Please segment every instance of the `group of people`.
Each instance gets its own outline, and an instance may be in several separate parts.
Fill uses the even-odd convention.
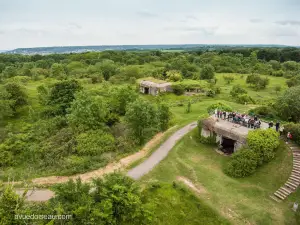
[[[237,112],[228,112],[215,109],[215,117],[235,123],[240,124],[249,128],[257,129],[260,128],[261,124],[261,123],[260,119],[256,116],[250,116],[244,113],[245,114],[241,114]],[[284,131],[284,126],[280,126],[280,122],[278,120],[275,124],[275,128],[277,132],[280,132],[280,135],[283,135]],[[287,132],[287,142],[290,140],[292,140],[292,134],[289,132]],[[268,123],[270,129],[274,127],[274,122],[272,121]]]
[[[257,129],[260,128],[261,124],[261,122],[257,116],[250,116],[246,114],[242,114],[237,112],[229,112],[223,111],[216,109],[215,112],[215,117],[230,121],[231,122],[235,123],[240,124],[249,128]]]

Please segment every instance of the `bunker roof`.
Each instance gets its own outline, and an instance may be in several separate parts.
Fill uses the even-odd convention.
[[[203,121],[202,123],[206,130],[207,129],[213,131],[217,134],[235,140],[245,143],[249,131],[254,129],[252,129],[248,128],[239,124],[238,124],[212,116]],[[261,129],[265,129],[268,128],[268,124],[263,122],[262,121],[261,128]]]

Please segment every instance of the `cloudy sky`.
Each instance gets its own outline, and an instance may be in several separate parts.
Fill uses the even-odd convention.
[[[192,0],[25,0],[0,0],[0,50],[5,50],[22,47],[56,46],[71,45],[104,45],[139,44],[264,44],[275,44],[300,45],[300,0]]]

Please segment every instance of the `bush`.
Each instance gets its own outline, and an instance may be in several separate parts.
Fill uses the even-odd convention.
[[[247,140],[248,147],[252,150],[257,153],[260,159],[259,165],[260,163],[260,165],[273,159],[275,155],[275,150],[278,148],[279,144],[279,133],[274,130],[275,129],[271,129],[263,130],[259,129],[257,130],[251,131],[248,133]]]
[[[85,133],[82,133],[76,137],[77,144],[76,149],[77,153],[80,155],[89,155],[93,156],[102,154],[102,153],[111,151],[115,150],[115,140],[113,136],[100,130],[95,130],[93,131],[89,131]]]
[[[234,81],[234,76],[232,75],[223,75],[224,82],[225,80],[227,84],[229,84]]]
[[[280,70],[278,71],[274,71],[270,74],[273,76],[278,77],[283,77],[284,75],[284,71]]]
[[[172,85],[172,89],[174,93],[174,94],[179,95],[180,95],[184,94],[185,90],[184,86],[181,84],[174,84]]]
[[[220,102],[210,105],[207,109],[207,112],[210,114],[214,113],[214,110],[217,109],[221,110],[222,111],[232,112],[234,110],[229,106]]]
[[[236,97],[239,95],[246,94],[247,94],[247,92],[244,88],[243,89],[241,85],[234,85],[231,90],[230,93],[231,96],[235,98]]]
[[[271,118],[269,119],[275,118],[275,114],[274,109],[270,108],[272,107],[266,106],[260,106],[258,107],[257,107],[253,109],[249,110],[248,114],[249,113],[251,115],[258,115],[260,117]]]
[[[266,88],[266,87],[269,83],[269,78],[265,77],[266,78],[262,78],[260,75],[256,74],[252,74],[247,76],[246,83],[251,85],[255,90],[258,90]]]
[[[252,104],[251,103],[255,104],[255,100],[248,95],[246,94],[242,94],[237,96],[235,97],[237,98],[235,98],[238,103],[243,104],[248,103]]]
[[[228,176],[239,178],[248,176],[252,174],[256,171],[258,164],[259,159],[257,154],[252,150],[244,148],[245,149],[241,149],[237,152],[232,155],[230,161],[226,165],[224,169],[224,171]]]
[[[216,94],[216,92],[212,89],[208,89],[206,93],[206,96],[210,97],[214,97]]]

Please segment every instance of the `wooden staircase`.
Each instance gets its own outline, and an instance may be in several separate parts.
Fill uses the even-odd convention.
[[[271,196],[270,197],[276,201],[279,202],[287,198],[292,192],[296,191],[297,188],[300,184],[300,147],[292,143],[289,144],[288,145],[291,150],[292,150],[293,156],[293,169],[291,174],[289,178],[285,184],[281,187]]]

